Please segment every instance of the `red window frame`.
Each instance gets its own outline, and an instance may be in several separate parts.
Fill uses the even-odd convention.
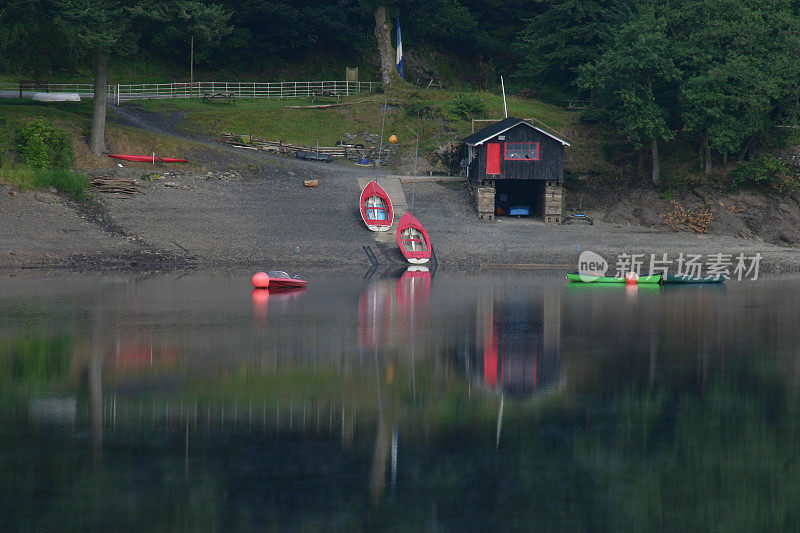
[[[505,161],[515,161],[519,162],[526,161],[540,161],[540,142],[506,142],[504,145],[503,155]],[[512,145],[512,150],[515,150],[516,145],[516,150],[521,151],[525,149],[528,151],[532,151],[532,146],[535,146],[536,154],[536,158],[509,158],[508,153],[509,145]]]

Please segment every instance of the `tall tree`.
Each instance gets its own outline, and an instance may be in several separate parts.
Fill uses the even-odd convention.
[[[61,20],[43,15],[54,11],[53,0],[7,0],[0,4],[0,68],[9,73],[19,73],[39,80],[49,76],[58,69],[68,66],[73,66],[76,59],[70,54],[74,48],[74,40],[68,29]]]
[[[167,57],[185,58],[188,43],[194,37],[196,62],[208,61],[222,45],[223,39],[233,31],[230,21],[233,12],[224,9],[221,5],[192,0],[188,1],[140,0],[130,8],[130,12],[134,25],[141,33],[140,43],[151,49],[164,50]]]
[[[541,13],[528,20],[516,43],[516,48],[522,53],[517,77],[529,84],[555,86],[569,91],[577,76],[579,67],[595,60],[614,41],[614,29],[629,19],[630,13],[625,0],[544,0]]]
[[[105,128],[107,96],[108,55],[110,49],[117,47],[122,48],[123,42],[135,47],[135,40],[130,27],[128,10],[124,2],[117,0],[64,0],[60,5],[60,18],[68,23],[78,42],[88,50],[92,51],[95,62],[94,95],[90,147],[94,156],[99,156],[105,148]]]
[[[704,173],[709,174],[712,167],[712,150],[727,159],[728,154],[739,152],[743,155],[753,138],[769,128],[782,103],[798,95],[796,81],[800,75],[797,58],[800,53],[800,25],[797,17],[792,14],[790,4],[783,0],[764,0],[753,2],[737,0],[692,0],[682,3],[671,15],[675,41],[674,54],[683,73],[681,87],[681,113],[687,133],[698,140],[698,158]]]
[[[679,80],[679,72],[669,55],[666,19],[657,13],[653,4],[642,4],[629,22],[620,29],[610,47],[595,61],[581,67],[578,81],[580,88],[597,91],[598,104],[606,109],[617,130],[631,142],[636,149],[642,149],[646,143],[650,144],[652,156],[652,183],[657,184],[660,180],[659,141],[673,139],[674,131],[668,126],[669,104],[662,96],[669,93],[668,88]]]
[[[374,32],[377,41],[380,64],[381,81],[386,86],[392,84],[398,76],[395,72],[395,56],[394,49],[391,44],[391,27],[387,17],[387,12],[386,5],[382,3],[376,6],[373,13],[375,22]]]
[[[228,30],[225,25],[214,26],[214,22],[225,21],[224,13],[215,5],[204,6],[193,0],[166,0],[155,5],[151,0],[63,0],[59,5],[56,17],[64,21],[70,28],[78,43],[93,53],[95,61],[94,96],[90,147],[94,155],[99,156],[105,148],[105,127],[107,99],[108,58],[111,53],[123,55],[135,51],[138,38],[132,23],[135,16],[146,17],[163,21],[167,17],[191,19],[194,28],[204,28],[209,38]]]

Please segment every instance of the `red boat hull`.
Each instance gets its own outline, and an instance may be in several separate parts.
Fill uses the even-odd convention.
[[[289,279],[281,278],[270,278],[268,289],[271,290],[285,290],[299,288],[305,288],[307,284],[307,281],[293,278]]]
[[[417,264],[428,262],[431,256],[432,250],[432,246],[430,240],[426,231],[420,222],[409,213],[407,211],[398,223],[397,232],[397,239],[400,250],[403,255],[410,263]]]
[[[364,188],[361,194],[359,205],[362,219],[370,230],[377,231],[385,231],[391,228],[393,220],[393,208],[389,196],[381,186],[372,179]]]
[[[112,154],[108,154],[109,157],[115,158],[128,161],[137,162],[164,163],[178,162],[187,164],[188,160],[176,158],[147,155]]]

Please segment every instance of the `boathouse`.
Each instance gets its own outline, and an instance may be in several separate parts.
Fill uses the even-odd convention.
[[[564,150],[570,143],[519,118],[507,117],[463,139],[467,151],[466,172],[475,195],[479,218],[492,220],[496,215],[521,216],[537,216],[550,224],[559,224],[562,219],[562,205]]]

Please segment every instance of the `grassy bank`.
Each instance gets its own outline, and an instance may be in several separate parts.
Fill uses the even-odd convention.
[[[108,157],[95,158],[87,147],[91,126],[92,100],[75,103],[45,103],[16,99],[0,99],[0,181],[20,189],[45,188],[54,187],[60,191],[80,198],[84,197],[89,186],[89,180],[80,173],[80,169],[112,168],[116,163]],[[70,169],[34,168],[22,160],[19,145],[20,130],[26,125],[40,118],[68,134],[72,144],[73,157]],[[106,137],[108,147],[111,152],[148,154],[154,152],[165,155],[186,155],[195,144],[184,140],[108,123]]]
[[[356,142],[367,144],[364,134],[373,135],[381,132],[383,103],[388,103],[385,128],[385,139],[392,133],[398,136],[399,164],[406,163],[413,155],[417,130],[420,134],[420,156],[429,159],[436,149],[449,142],[456,142],[490,122],[475,122],[471,119],[500,120],[504,115],[502,95],[489,92],[461,92],[445,90],[422,89],[407,85],[384,93],[354,95],[338,101],[332,98],[278,100],[274,99],[240,99],[233,105],[221,103],[205,103],[200,100],[153,100],[137,102],[142,108],[159,113],[179,112],[187,113],[181,127],[186,130],[215,135],[230,132],[272,140],[279,140],[310,145],[331,145],[343,139],[345,133],[356,134]],[[561,137],[566,137],[572,142],[568,163],[572,170],[579,172],[602,166],[599,137],[593,129],[580,123],[576,112],[532,100],[509,96],[507,103],[509,116],[532,119],[533,123]],[[324,108],[297,109],[301,107],[322,104],[347,104]]]

